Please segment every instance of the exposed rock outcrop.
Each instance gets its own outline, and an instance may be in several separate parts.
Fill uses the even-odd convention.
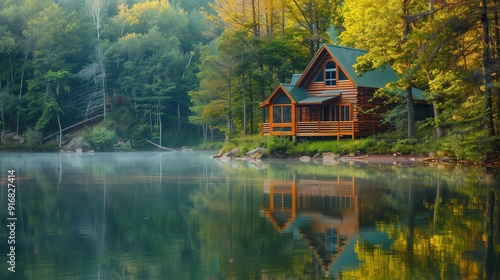
[[[72,138],[68,144],[64,147],[68,150],[75,151],[82,151],[84,144],[84,140],[82,136],[77,136],[73,138]]]

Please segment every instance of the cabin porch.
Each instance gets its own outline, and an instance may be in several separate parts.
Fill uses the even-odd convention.
[[[278,126],[267,122],[262,124],[262,135],[280,135],[287,136],[285,135],[296,136],[323,136],[327,137],[335,136],[338,138],[349,136],[354,140],[354,121],[301,121],[294,124],[290,123],[287,127],[282,124]]]

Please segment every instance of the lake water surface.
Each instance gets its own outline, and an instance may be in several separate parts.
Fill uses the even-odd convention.
[[[451,165],[409,166],[303,163],[297,160],[275,160],[222,162],[209,158],[210,153],[188,152],[139,152],[135,153],[59,154],[0,153],[1,204],[2,227],[0,231],[0,279],[499,279],[500,255],[500,186],[498,175],[485,173],[481,167],[467,167]]]

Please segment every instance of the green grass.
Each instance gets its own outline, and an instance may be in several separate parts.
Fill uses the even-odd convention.
[[[381,134],[361,139],[343,139],[339,140],[333,139],[329,140],[315,139],[298,139],[298,141],[293,141],[291,137],[267,136],[256,135],[252,136],[236,137],[227,142],[224,142],[221,146],[226,152],[236,147],[240,148],[239,155],[257,147],[265,147],[267,156],[280,156],[291,157],[307,155],[312,156],[328,152],[343,155],[353,152],[357,154],[392,154],[396,153],[401,154],[445,156],[456,157],[459,159],[475,161],[485,160],[487,152],[492,152],[490,147],[493,141],[488,141],[480,137],[485,135],[471,135],[467,137],[463,137],[457,140],[457,135],[451,135],[441,139],[435,139],[433,129],[419,131],[417,135],[417,139],[406,139],[403,132],[393,132]],[[473,140],[479,137],[483,141]]]
[[[41,145],[23,144],[4,144],[0,145],[0,151],[7,152],[54,152],[59,150],[58,144],[45,144]]]

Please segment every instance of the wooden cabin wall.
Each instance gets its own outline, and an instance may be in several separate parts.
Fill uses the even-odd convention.
[[[421,102],[417,101],[415,104],[415,120],[418,121],[422,121],[428,119],[426,118],[430,118],[434,117],[434,113],[432,105],[427,103],[428,102]]]
[[[381,98],[374,98],[375,89],[370,89],[360,88],[357,95],[356,113],[355,126],[356,136],[362,136],[360,137],[368,136],[372,135],[376,133],[386,132],[391,129],[391,124],[382,124],[383,116],[389,109],[385,103],[384,105],[385,99]],[[370,113],[362,113],[368,111],[366,110],[370,110]]]
[[[297,120],[297,121],[302,122],[318,121],[320,120],[321,106],[312,106],[314,107],[308,106],[302,106],[304,107],[299,107],[298,112],[299,116]]]
[[[345,94],[356,92],[356,88],[355,84],[351,81],[349,80],[345,80],[347,81],[337,81],[337,86],[333,87],[334,86],[325,86],[323,82],[313,82],[307,85],[306,90],[312,95],[323,95],[323,92],[334,91],[339,91],[343,94],[347,93]]]

